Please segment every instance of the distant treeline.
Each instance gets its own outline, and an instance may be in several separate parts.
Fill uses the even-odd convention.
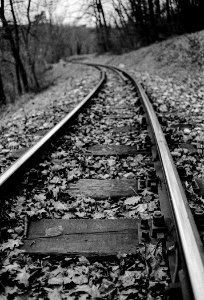
[[[57,62],[62,58],[75,54],[92,53],[96,51],[95,33],[95,29],[90,29],[85,26],[71,26],[67,24],[63,24],[62,20],[58,22],[53,17],[55,7],[54,6],[56,1],[46,0],[46,7],[38,13],[36,7],[31,4],[38,1],[30,0],[21,1],[11,0],[0,0],[1,4],[0,11],[0,105],[4,104],[8,102],[13,102],[21,93],[32,91],[36,92],[41,90],[50,84],[45,79],[45,75],[51,64]],[[43,1],[39,0],[40,6]],[[47,12],[49,9],[49,15]]]
[[[204,11],[204,0],[109,0],[111,1],[101,0],[88,0],[83,2],[86,9],[86,13],[93,17],[94,17],[97,31],[98,43],[102,51],[112,50],[120,52],[125,50],[132,49],[164,39],[173,34],[180,34],[188,32],[192,32],[200,30],[204,28],[204,19],[203,15]]]
[[[83,14],[83,19],[89,19],[89,24],[96,24],[92,27],[80,26],[72,26],[64,23],[62,19],[57,21],[54,15],[58,1],[52,0],[0,0],[0,104],[14,101],[18,95],[30,91],[39,91],[49,83],[45,81],[46,70],[49,68],[49,64],[57,62],[62,58],[65,58],[71,55],[110,51],[119,53],[133,49],[164,39],[173,34],[178,34],[200,30],[204,28],[204,20],[203,16],[204,8],[204,0],[89,0],[85,0],[81,10]]]

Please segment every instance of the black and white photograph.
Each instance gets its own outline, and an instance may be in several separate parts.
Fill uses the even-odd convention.
[[[204,300],[204,0],[0,0],[0,300]]]

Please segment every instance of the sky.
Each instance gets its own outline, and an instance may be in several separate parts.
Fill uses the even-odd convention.
[[[83,13],[81,8],[83,3],[87,3],[89,1],[85,0],[53,0],[54,7],[56,7],[56,8],[54,12],[54,20],[60,23],[72,24],[81,25],[87,24],[88,25],[93,25],[93,23],[89,22],[88,21],[85,17],[77,21],[77,18],[82,17]],[[53,1],[49,0],[32,0],[31,4],[32,4],[30,12],[31,17],[31,19],[34,15],[39,14],[43,11],[45,11],[47,16],[49,17],[49,8],[48,10],[49,4]],[[27,23],[27,10],[28,0],[24,0],[26,1],[19,1],[16,5],[16,13],[17,17],[21,22],[26,23]],[[11,12],[9,2],[9,0],[6,0],[5,3],[6,14],[9,19],[11,16]]]
[[[51,10],[52,16],[54,21],[58,23],[62,23],[74,25],[82,25],[95,26],[95,21],[93,17],[87,16],[84,15],[84,7],[90,2],[87,0],[38,0],[36,1],[32,0],[32,5],[30,13],[31,17],[35,17],[33,15],[40,14],[43,10],[49,18],[49,3],[54,3],[54,10],[55,11]],[[27,6],[28,0],[18,2],[16,12],[20,21],[27,24]],[[111,11],[110,6],[110,0],[102,0],[106,11]],[[11,14],[10,10],[10,6],[8,4],[7,14],[9,18]]]
[[[78,21],[76,25],[83,25],[85,24],[90,26],[94,26],[95,24],[94,20],[89,19],[91,18],[83,17],[83,13],[82,6],[83,4],[87,4],[89,2],[86,0],[58,0],[58,3],[56,11],[56,16],[64,15],[65,16],[64,23],[70,23],[72,24],[77,18],[81,17],[79,21]],[[109,0],[102,0],[103,5],[106,11],[107,12],[111,12],[111,1]]]
[[[64,16],[64,23],[72,23],[76,21],[76,19],[82,15],[81,6],[84,1],[82,0],[59,0],[58,3],[56,11],[56,15],[57,17]],[[84,24],[86,21],[86,20],[82,18],[78,23],[80,25]]]

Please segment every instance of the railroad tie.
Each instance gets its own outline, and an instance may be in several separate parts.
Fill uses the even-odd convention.
[[[135,178],[133,179],[111,179],[107,180],[99,179],[82,179],[78,181],[78,182],[74,184],[70,184],[69,191],[68,191],[71,196],[74,196],[82,194],[86,196],[86,197],[90,197],[98,200],[110,198],[113,199],[118,199],[124,197],[130,197],[136,195],[137,189],[138,191],[138,186],[137,179]]]
[[[113,127],[112,130],[113,133],[134,133],[138,134],[140,131],[140,129],[138,127],[134,126],[119,126],[121,127],[117,126],[119,127]]]
[[[68,220],[52,219],[44,219],[36,222],[32,222],[29,226],[28,237],[25,239],[23,247],[26,253],[35,254],[43,254],[47,255],[56,254],[65,254],[71,256],[99,256],[116,255],[119,253],[131,253],[135,255],[138,243],[138,235],[137,220],[131,219],[122,219],[118,220],[114,219],[72,219]]]
[[[70,219],[66,220],[52,219],[53,220],[45,219],[28,224],[29,225],[27,237],[24,242],[23,248],[27,253],[38,254],[66,254],[72,256],[77,256],[84,255],[88,256],[101,255],[115,255],[120,252],[123,253],[136,253],[136,248],[138,244],[138,220],[126,219],[122,219],[118,220],[114,219]],[[75,196],[80,194],[99,200],[110,198],[115,200],[127,197],[135,196],[138,190],[138,178],[111,179],[107,180],[99,179],[80,179],[76,184],[70,184],[68,192],[70,196]],[[109,155],[135,155],[148,153],[144,150],[139,151],[136,146],[132,147],[128,146],[106,145],[96,145],[87,149],[87,154],[103,156]]]
[[[110,115],[106,115],[105,118],[108,119],[131,119],[129,118],[134,119],[132,118],[137,117],[137,114],[108,114]]]
[[[140,154],[145,154],[150,153],[150,150],[148,149],[138,149],[140,148],[136,145],[137,146],[116,145],[110,145],[104,144],[106,145],[95,145],[91,147],[89,147],[85,153],[85,154],[89,155],[98,156],[109,156],[113,155],[124,156],[132,156]]]

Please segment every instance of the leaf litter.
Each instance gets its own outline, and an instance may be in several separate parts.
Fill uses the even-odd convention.
[[[44,91],[36,96],[31,95],[23,96],[27,99],[21,98],[17,103],[21,103],[21,107],[15,106],[8,106],[1,119],[0,126],[0,134],[1,138],[0,149],[0,172],[3,172],[14,160],[12,157],[12,152],[16,149],[20,149],[26,147],[31,147],[43,135],[65,116],[70,111],[75,107],[77,103],[85,97],[94,86],[99,79],[99,73],[92,68],[76,65],[71,65],[68,63],[61,63],[53,65],[52,72],[54,77],[58,78],[55,85]]]
[[[117,122],[113,119],[103,121],[103,115],[107,105],[99,93],[99,97],[87,111],[87,114],[80,115],[77,126],[73,125],[70,133],[65,135],[39,165],[39,169],[27,173],[18,196],[14,196],[7,203],[13,202],[13,206],[8,209],[8,214],[12,217],[9,224],[10,230],[4,235],[9,241],[2,244],[3,261],[0,276],[3,288],[2,295],[16,298],[23,294],[30,299],[86,299],[128,299],[137,297],[141,299],[154,299],[158,296],[164,297],[165,288],[169,280],[169,275],[166,269],[160,265],[162,254],[161,248],[157,247],[154,253],[140,245],[136,255],[126,254],[120,254],[110,260],[105,258],[101,260],[83,258],[55,258],[51,257],[35,258],[17,251],[22,239],[24,230],[24,219],[27,215],[32,221],[43,218],[60,218],[64,219],[89,218],[103,219],[108,218],[136,218],[140,217],[151,218],[152,211],[158,209],[159,205],[158,195],[147,190],[132,197],[115,201],[108,199],[99,201],[80,195],[73,198],[68,195],[69,182],[73,182],[81,178],[95,178],[99,179],[112,178],[122,178],[142,176],[147,176],[151,166],[151,157],[147,155],[130,156],[121,159],[117,156],[102,157],[98,156],[90,156],[85,154],[84,148],[90,145],[116,143],[127,145],[138,145],[142,148],[145,144],[146,130],[139,137],[129,133],[110,135],[108,129],[113,126],[134,125],[141,126],[141,118],[132,118]],[[128,94],[128,87],[114,90],[114,84],[107,83],[106,92],[109,103],[117,102]],[[45,236],[60,236],[63,232],[63,228],[59,227],[46,228]],[[108,134],[104,137],[104,130]],[[151,202],[151,206],[147,205]]]

